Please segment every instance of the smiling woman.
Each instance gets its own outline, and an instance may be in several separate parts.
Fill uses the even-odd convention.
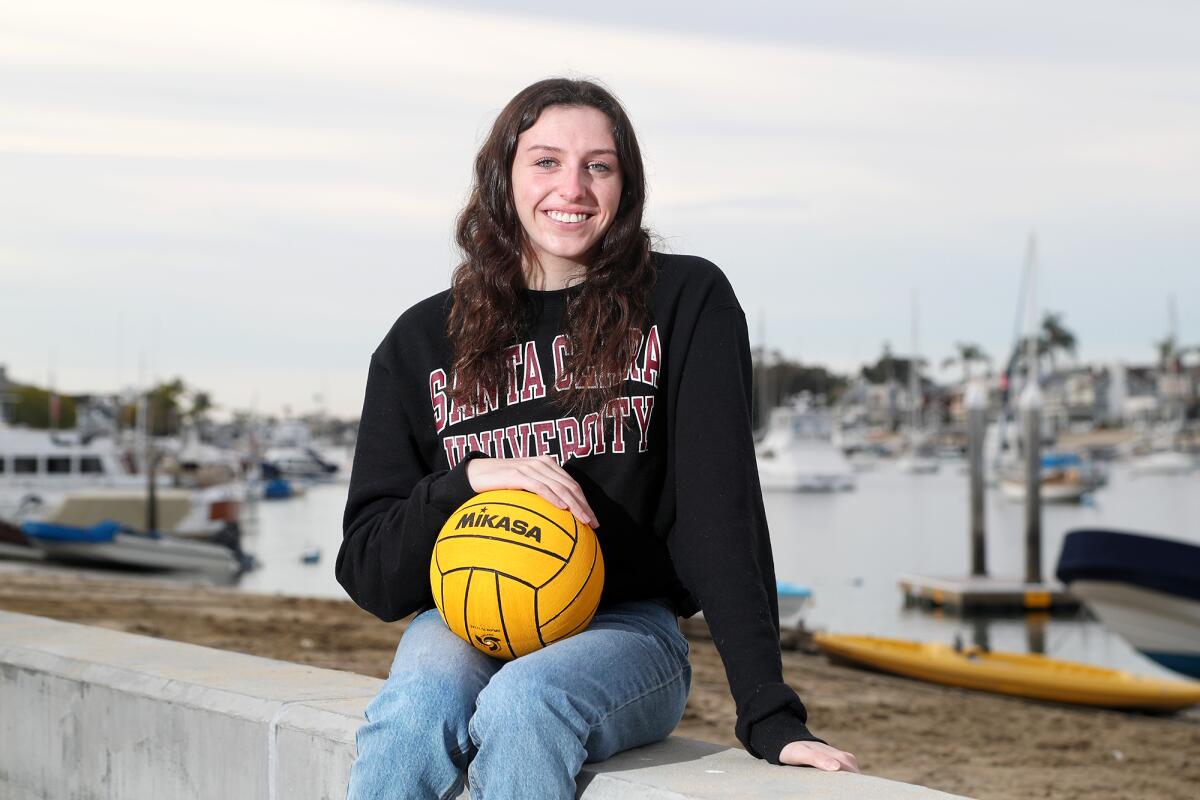
[[[649,233],[641,226],[646,192],[641,152],[631,122],[613,95],[588,81],[549,80],[533,84],[514,97],[497,118],[475,161],[475,185],[457,223],[457,242],[466,257],[454,275],[449,331],[460,381],[452,391],[456,402],[471,404],[477,386],[498,386],[506,380],[509,369],[505,349],[517,336],[521,315],[495,313],[495,309],[516,308],[525,289],[554,290],[576,284],[578,293],[569,305],[565,326],[574,346],[566,358],[566,369],[588,364],[602,375],[622,374],[634,355],[631,337],[612,334],[642,327],[647,317],[648,292],[654,280]],[[565,404],[572,409],[597,411],[620,395],[618,382],[605,387],[566,387]]]
[[[825,744],[807,729],[805,706],[782,678],[774,568],[750,430],[751,365],[745,317],[730,284],[716,266],[700,258],[652,253],[642,219],[645,190],[641,155],[631,126],[615,97],[592,82],[554,79],[528,86],[503,109],[475,161],[475,183],[456,230],[463,257],[449,288],[403,313],[372,357],[337,565],[338,578],[354,601],[386,621],[418,612],[399,643],[386,685],[365,712],[349,796],[454,797],[468,781],[472,797],[573,798],[581,765],[667,736],[681,719],[692,678],[687,646],[676,621],[702,610],[721,653],[738,710],[736,735],[751,753],[772,763],[857,771],[855,756]],[[536,493],[596,530],[606,577],[590,625],[509,662],[492,658],[453,634],[433,603],[428,575],[438,531],[476,492],[515,488]],[[485,600],[499,622],[523,595],[501,569],[472,568],[463,581],[495,586],[495,602]]]

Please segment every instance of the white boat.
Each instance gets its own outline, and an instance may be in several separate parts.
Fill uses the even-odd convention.
[[[323,456],[312,447],[274,447],[267,450],[262,458],[263,476],[281,477],[289,479],[299,479],[313,481],[326,481],[333,480],[339,472],[339,466]]]
[[[1114,582],[1086,580],[1076,580],[1070,584],[1070,591],[1086,604],[1106,627],[1122,636],[1136,649],[1144,653],[1158,655],[1155,659],[1166,666],[1177,668],[1185,658],[1191,663],[1190,672],[1200,678],[1200,602],[1136,586]]]
[[[1082,498],[1104,484],[1106,477],[1097,467],[1074,452],[1052,452],[1041,455],[1041,486],[1040,495],[1043,501],[1065,503],[1079,502]],[[1011,500],[1023,501],[1026,496],[1024,469],[1011,463],[1004,471],[1000,480],[1000,488],[1005,497]]]
[[[214,536],[228,525],[240,523],[240,486],[227,484],[202,490],[167,488],[156,488],[156,504],[157,530],[177,536],[201,538]],[[144,487],[136,489],[122,488],[96,488],[69,492],[53,503],[39,504],[42,508],[23,515],[22,519],[30,519],[86,528],[103,521],[113,521],[125,528],[144,529],[146,525],[148,501]]]
[[[920,475],[934,474],[939,473],[942,461],[930,454],[925,453],[922,448],[915,448],[896,460],[896,467],[899,471],[907,474]]]
[[[1134,456],[1131,461],[1131,470],[1133,474],[1141,476],[1160,475],[1183,475],[1190,474],[1196,467],[1195,461],[1188,455],[1179,451],[1165,450]]]
[[[1078,502],[1091,491],[1090,487],[1081,481],[1075,480],[1049,480],[1043,479],[1041,484],[1040,497],[1043,502],[1068,503]],[[1003,495],[1009,500],[1023,502],[1026,498],[1026,487],[1023,477],[1007,477],[1000,480],[1000,488]]]
[[[754,448],[762,490],[775,491],[825,492],[851,490],[856,487],[856,475],[848,460],[832,442],[832,421],[828,411],[812,407],[802,400],[793,405],[776,408],[771,411],[766,433]]]
[[[133,464],[123,462],[116,444],[108,437],[82,435],[75,431],[50,431],[10,427],[0,421],[0,490],[34,493],[67,491],[78,488],[100,486],[127,486],[144,485],[145,479],[134,473]]]
[[[879,456],[870,453],[860,452],[856,452],[845,456],[855,472],[870,472],[876,470],[883,461]]]
[[[843,424],[836,424],[832,432],[831,441],[844,455],[855,472],[863,472],[872,471],[879,467],[884,458],[892,455],[892,450],[878,438],[872,438],[872,432],[861,426],[847,426]]]
[[[919,372],[920,357],[919,352],[917,295],[914,290],[912,297],[912,348],[913,354],[908,363],[908,389],[909,421],[904,435],[905,445],[903,455],[896,461],[896,468],[903,473],[915,475],[926,475],[939,473],[942,463],[936,456],[935,448],[928,443],[922,420],[923,392],[921,386]]]
[[[777,587],[778,607],[781,631],[803,629],[804,617],[812,603],[812,591],[808,587],[792,583],[777,581]]]
[[[918,456],[905,456],[897,461],[896,466],[899,471],[909,474],[918,475],[937,474],[940,470],[940,464],[937,460]]]
[[[156,517],[154,529],[148,531],[146,513],[148,501],[144,493],[101,489],[69,493],[61,502],[38,517],[23,522],[19,530],[39,550],[53,559],[157,569],[195,570],[231,574],[248,568],[252,562],[240,549],[240,532],[236,520],[237,506],[223,499],[205,503],[205,493],[186,490],[156,489],[155,505]]]
[[[333,481],[346,478],[350,471],[345,458],[327,455],[327,449],[312,437],[307,426],[300,420],[288,419],[279,422],[267,429],[263,437],[268,445],[261,458],[264,478],[278,477],[317,482]]]
[[[1105,626],[1130,642],[1137,650],[1166,668],[1200,679],[1200,546],[1163,537],[1108,530],[1079,530],[1070,532],[1064,540],[1057,568],[1057,577],[1096,614]]]
[[[195,428],[189,427],[184,431],[179,448],[169,453],[160,469],[172,477],[175,485],[200,488],[235,482],[240,478],[245,471],[241,460],[236,453],[202,442]]]
[[[75,562],[96,563],[152,569],[199,571],[223,574],[235,574],[243,570],[243,562],[238,553],[224,545],[197,541],[165,534],[149,534],[122,528],[115,522],[102,522],[87,528],[77,528],[46,522],[30,522],[23,523],[21,531],[50,558]]]

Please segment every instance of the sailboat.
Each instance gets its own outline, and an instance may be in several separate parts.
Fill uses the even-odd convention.
[[[922,396],[918,371],[918,317],[917,296],[914,290],[912,297],[912,354],[908,371],[910,414],[909,426],[906,432],[906,447],[904,455],[897,461],[897,469],[908,474],[934,474],[940,470],[940,461],[933,457],[933,450],[924,439],[921,422]]]
[[[1142,436],[1139,449],[1131,459],[1131,471],[1138,476],[1159,475],[1187,475],[1197,467],[1193,458],[1177,446],[1185,427],[1183,409],[1184,383],[1179,373],[1179,363],[1175,348],[1177,333],[1177,317],[1174,296],[1169,297],[1169,330],[1164,360],[1170,361],[1169,381],[1164,381],[1163,392],[1168,399],[1167,420]]]
[[[1045,453],[1040,460],[1041,467],[1040,496],[1043,502],[1057,502],[1064,503],[1079,502],[1096,487],[1088,480],[1083,459],[1076,453]],[[1026,489],[1023,468],[1016,468],[1009,471],[1000,478],[1001,493],[1010,500],[1023,501],[1026,497]]]
[[[1077,503],[1105,482],[1101,471],[1088,463],[1077,453],[1062,451],[1042,451],[1033,469],[1038,470],[1039,499],[1046,502]],[[1020,332],[1020,312],[1014,340],[1014,354],[1005,373],[1005,380],[1010,386],[1020,352],[1024,348],[1027,374],[1022,403],[1031,401],[1040,405],[1040,391],[1038,333],[1036,294],[1037,250],[1035,237],[1031,235],[1028,242],[1019,309],[1023,305],[1026,333],[1022,344]],[[1039,450],[1047,440],[1043,426],[1034,432],[1022,431],[1020,438],[1010,439],[1008,406],[1002,410],[992,443],[995,460],[993,466],[1003,495],[1010,500],[1022,502],[1027,501],[1027,462],[1019,450],[1028,453],[1026,448],[1035,447]],[[1024,441],[1029,434],[1036,438],[1036,442]]]

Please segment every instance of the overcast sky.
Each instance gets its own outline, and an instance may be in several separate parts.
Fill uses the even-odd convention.
[[[106,391],[178,374],[228,408],[309,411],[320,401],[334,414],[358,414],[369,353],[405,307],[449,285],[452,222],[468,187],[471,160],[497,111],[521,87],[548,75],[599,77],[623,99],[639,133],[651,183],[648,221],[673,252],[702,254],[720,265],[734,282],[757,341],[763,317],[770,346],[796,358],[847,371],[877,357],[885,340],[901,353],[910,350],[910,294],[919,294],[921,351],[939,363],[957,341],[977,342],[999,359],[1011,341],[1025,240],[1036,229],[1042,261],[1041,306],[1063,313],[1087,360],[1149,361],[1168,327],[1168,295],[1177,296],[1181,340],[1200,345],[1200,8],[1192,2],[918,2],[740,3],[724,4],[616,2],[544,12],[535,2],[422,4],[358,0],[210,0],[202,4],[142,0],[7,2],[0,3],[0,359],[14,379],[45,383],[51,373],[62,391]]]

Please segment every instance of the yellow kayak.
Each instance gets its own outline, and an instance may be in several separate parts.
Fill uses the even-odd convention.
[[[960,652],[943,643],[925,643],[875,637],[816,633],[813,639],[828,655],[884,671],[941,684],[1057,702],[1124,709],[1178,710],[1200,702],[1200,682],[1171,680],[1140,676],[1118,670],[1059,660],[1035,654],[988,652],[975,647],[963,648]]]

